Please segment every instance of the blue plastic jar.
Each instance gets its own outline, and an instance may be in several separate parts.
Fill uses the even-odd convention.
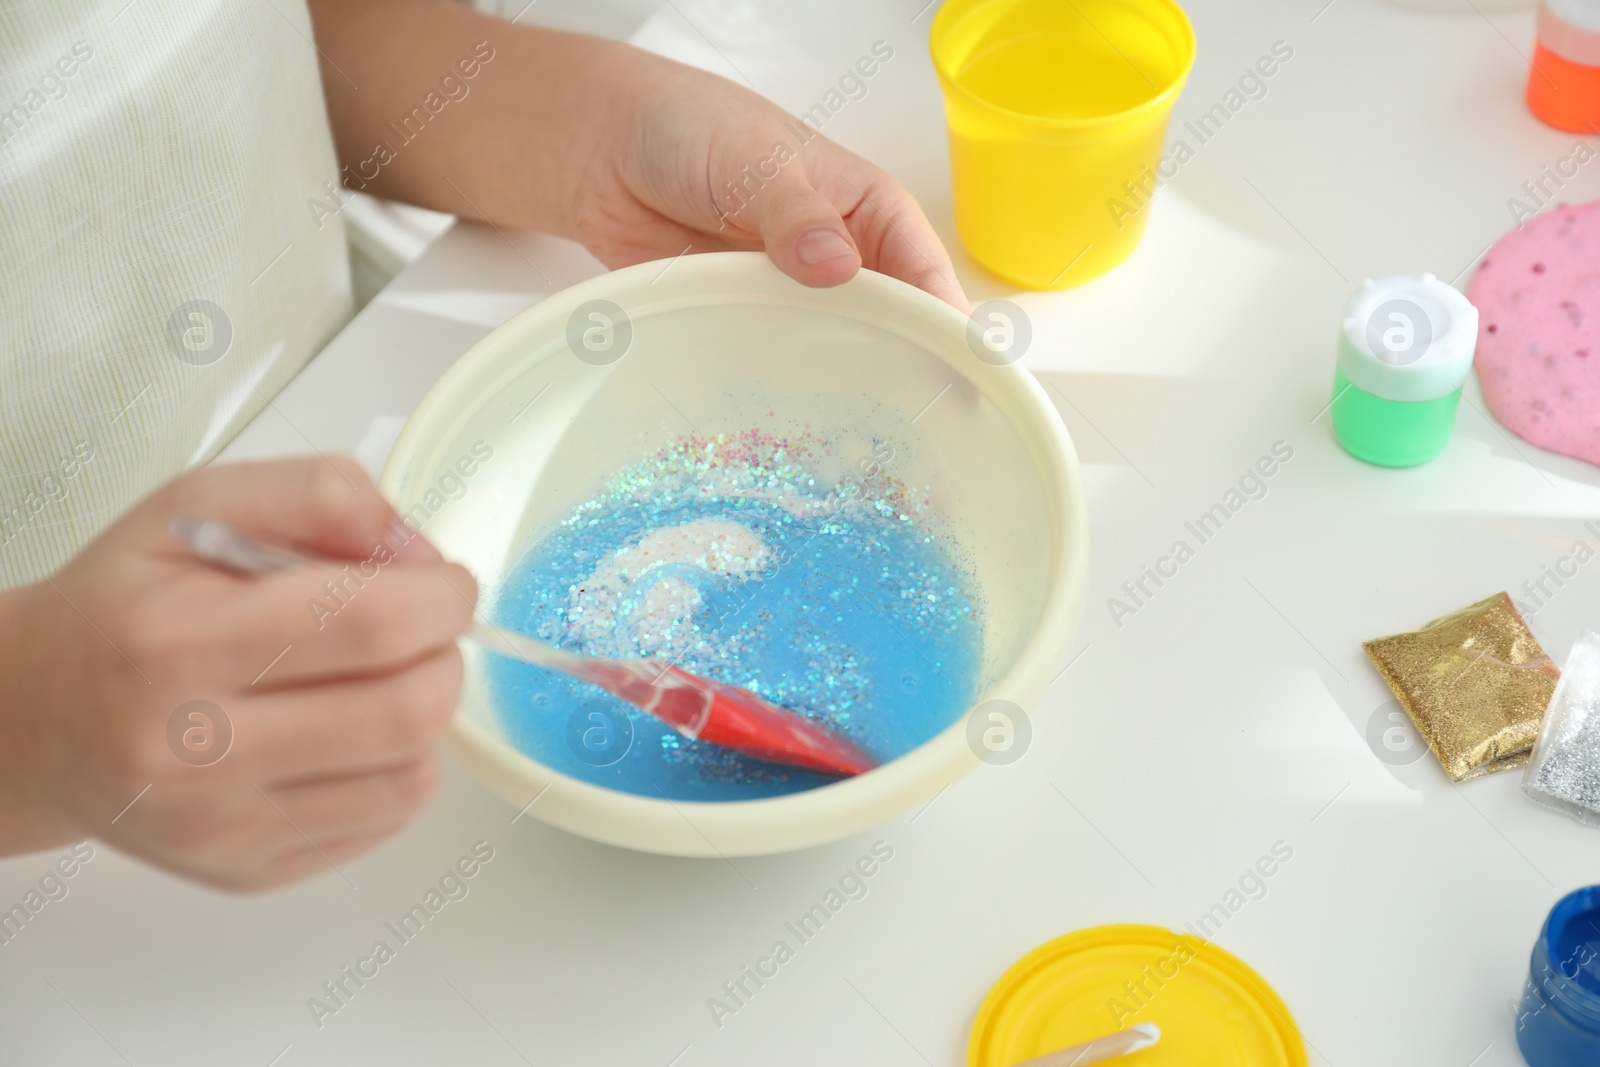
[[[1600,1063],[1600,885],[1571,892],[1554,906],[1532,951],[1529,977],[1524,988],[1516,1034],[1519,1048],[1530,1067],[1594,1067]]]

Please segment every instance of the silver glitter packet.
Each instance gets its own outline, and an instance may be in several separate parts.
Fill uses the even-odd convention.
[[[1600,634],[1585,631],[1574,644],[1543,719],[1531,760],[1523,780],[1523,790],[1534,800],[1567,813],[1585,823],[1600,826]]]

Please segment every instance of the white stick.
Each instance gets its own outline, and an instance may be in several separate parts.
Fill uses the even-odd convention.
[[[1133,1053],[1152,1046],[1161,1039],[1160,1027],[1152,1023],[1143,1023],[1119,1032],[1068,1048],[1059,1050],[1014,1066],[1017,1067],[1084,1067]]]
[[[561,673],[584,676],[586,658],[500,628],[474,617],[466,634],[469,639],[495,652],[529,663],[554,670]]]

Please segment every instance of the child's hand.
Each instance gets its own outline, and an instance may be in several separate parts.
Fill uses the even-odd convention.
[[[620,43],[511,23],[445,0],[310,0],[330,117],[346,171],[367,192],[491,222],[574,237],[611,268],[711,249],[765,249],[782,271],[811,286],[839,285],[864,266],[911,283],[965,311],[969,309],[946,252],[914,198],[889,174],[817,133],[752,91],[718,77]],[[396,133],[395,115],[416,115],[418,94],[435,87],[452,101],[417,137]]]
[[[51,579],[0,596],[0,854],[94,836],[169,869],[230,889],[258,889],[298,879],[362,853],[409,822],[434,793],[438,779],[436,747],[456,704],[463,669],[455,641],[472,616],[477,587],[465,569],[444,562],[425,540],[390,525],[395,514],[354,462],[316,460],[205,468],[186,475],[141,503]],[[167,530],[175,515],[223,520],[265,540],[351,561],[352,566],[315,566],[254,579],[223,573],[190,558]]]
[[[968,305],[945,250],[913,196],[888,173],[834,143],[758,95],[724,79],[630,49],[631,61],[615,72],[625,104],[608,145],[576,189],[574,224],[579,239],[601,260],[614,267],[696,251],[763,248],[782,271],[810,286],[831,286],[847,280],[862,266],[902,279],[967,312]]]

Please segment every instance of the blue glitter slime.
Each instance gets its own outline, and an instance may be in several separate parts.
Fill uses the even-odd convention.
[[[905,754],[946,728],[967,710],[977,691],[982,624],[970,577],[924,520],[926,506],[908,502],[906,488],[883,473],[894,452],[886,443],[857,465],[863,476],[822,488],[807,461],[825,448],[750,431],[736,435],[683,439],[612,476],[602,494],[585,503],[527,554],[495,597],[495,623],[583,655],[670,660],[689,672],[744,687],[833,729],[883,762]],[[692,740],[593,686],[501,657],[489,656],[489,680],[510,742],[542,764],[578,779],[632,794],[698,801],[744,800],[794,793],[835,781],[828,776],[762,762]]]

